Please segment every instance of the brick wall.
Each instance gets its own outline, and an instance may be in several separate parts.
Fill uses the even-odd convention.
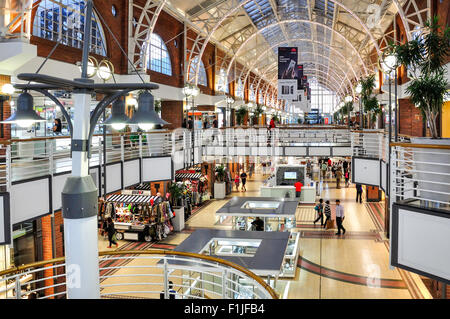
[[[108,26],[122,47],[127,53],[128,43],[128,27],[127,29],[128,6],[127,1],[117,0],[93,0],[98,13],[102,16]],[[106,43],[107,57],[114,65],[116,73],[123,74],[127,74],[127,62],[126,58],[122,53],[114,39],[105,26],[103,26]],[[83,50],[60,44],[51,57],[52,59],[73,64],[81,60]],[[41,57],[47,57],[50,52],[56,43],[39,37],[32,36],[29,43],[37,45],[37,54]],[[111,10],[112,5],[116,5],[117,16],[113,17]],[[105,57],[94,54],[90,54],[95,57],[100,61]],[[33,12],[33,21],[34,17],[36,9]]]
[[[54,227],[53,227],[55,243],[55,247],[53,247],[52,230],[52,222],[51,215],[48,215],[41,218],[42,232],[43,261],[64,256],[64,241],[63,234],[61,231],[61,227],[63,224],[63,217],[61,211],[54,213]],[[55,269],[48,269],[44,271],[44,278],[64,274],[65,271],[63,267],[59,267]],[[53,288],[49,288],[44,291],[46,296],[65,291],[65,285]],[[45,280],[45,286],[50,286],[55,284],[64,283],[65,279],[64,277],[58,277],[56,280],[50,279]],[[55,250],[55,256],[53,256],[53,250]]]
[[[0,134],[0,142],[3,141],[7,140],[11,138],[11,125],[3,124],[3,138],[2,139]],[[3,120],[8,118],[11,114],[11,109],[9,100],[7,101],[3,101]],[[0,89],[4,84],[11,83],[11,79],[10,76],[4,75],[0,75]],[[2,124],[0,124],[0,128],[1,126]]]
[[[170,123],[171,124],[166,125],[165,127],[169,129],[173,129],[180,128],[183,120],[183,101],[162,101],[161,106],[161,117],[166,121]]]
[[[398,99],[399,106],[399,110],[400,114],[399,119],[400,119],[399,124],[399,133],[412,136],[419,136],[417,137],[423,136],[423,123],[421,114],[419,109],[412,104],[409,99]]]

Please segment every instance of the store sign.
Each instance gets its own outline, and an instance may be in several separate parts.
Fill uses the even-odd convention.
[[[292,101],[297,99],[298,73],[298,68],[297,64],[298,58],[298,48],[294,47],[278,47],[278,100],[288,100]]]
[[[11,242],[11,236],[10,213],[10,198],[9,193],[2,193],[0,196],[0,245],[5,244],[10,244]]]

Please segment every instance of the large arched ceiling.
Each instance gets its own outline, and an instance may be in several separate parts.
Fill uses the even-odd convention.
[[[305,63],[305,71],[310,74],[321,73],[315,80],[335,92],[335,88],[330,87],[330,83],[335,82],[333,78],[337,74],[348,80],[344,91],[351,93],[350,84],[362,76],[375,70],[377,58],[381,51],[383,44],[394,39],[394,34],[385,32],[394,19],[395,14],[398,14],[409,39],[415,27],[422,27],[429,14],[429,10],[422,10],[417,4],[417,0],[239,0],[162,0],[165,8],[180,16],[199,34],[187,56],[191,58],[204,53],[208,40],[218,44],[220,48],[226,52],[227,56],[216,68],[228,70],[228,80],[233,82],[237,77],[246,78],[252,72],[266,81],[272,81],[277,70],[277,46],[295,46],[299,48],[299,64]],[[235,67],[231,62],[238,62],[244,69]]]

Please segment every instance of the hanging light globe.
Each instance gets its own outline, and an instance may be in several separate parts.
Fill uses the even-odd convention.
[[[125,114],[125,104],[122,98],[118,98],[117,100],[113,102],[111,112],[111,116],[102,124],[107,125],[111,125],[113,129],[117,130],[121,130],[124,129],[129,119]]]
[[[133,125],[138,125],[140,129],[145,130],[143,131],[149,130],[155,127],[155,125],[163,125],[170,124],[159,117],[155,110],[154,103],[154,97],[150,92],[146,91],[139,95],[138,100],[138,110],[134,113],[132,118],[128,122],[128,124]]]
[[[36,122],[45,122],[45,120],[36,113],[33,109],[33,97],[29,93],[25,92],[19,95],[17,101],[17,108],[16,112],[7,119],[0,123],[12,124],[16,124],[21,127],[25,128],[29,127]]]

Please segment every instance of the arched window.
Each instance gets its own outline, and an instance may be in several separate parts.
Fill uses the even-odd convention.
[[[264,104],[264,96],[263,98],[262,92],[260,89],[258,92],[258,103],[260,104]]]
[[[85,5],[85,1],[69,0],[41,0],[36,10],[33,26],[33,35],[42,38],[53,41],[61,40],[61,44],[81,49],[84,41]],[[94,11],[92,20],[91,47],[91,52],[104,56],[106,56],[106,44],[103,30]]]
[[[167,75],[172,77],[172,70],[170,57],[166,46],[164,42],[158,34],[152,33],[151,35],[150,44],[147,51],[148,57],[148,63],[147,68],[153,71]]]
[[[229,87],[227,79],[226,72],[224,69],[220,69],[218,77],[217,86],[217,91],[222,92],[229,93]]]
[[[239,98],[244,99],[244,89],[243,84],[241,79],[239,79],[235,90],[235,94],[236,98]]]
[[[256,95],[253,84],[250,85],[249,94],[249,101],[257,102],[256,101]]]
[[[203,63],[200,59],[200,67],[198,79],[198,85],[207,86],[207,76],[205,68]],[[199,64],[199,58],[200,57],[196,56],[192,59],[190,66],[189,67],[189,80],[194,80],[195,78],[198,62]]]

